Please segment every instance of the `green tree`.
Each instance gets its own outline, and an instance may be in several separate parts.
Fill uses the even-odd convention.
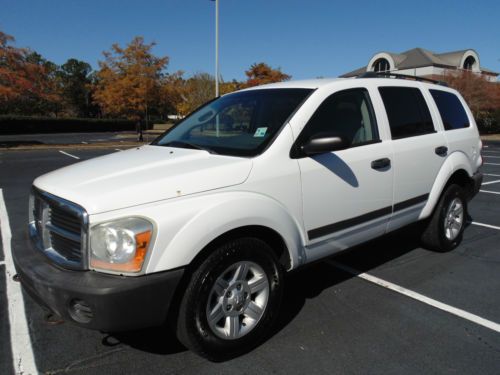
[[[92,69],[90,65],[86,62],[71,58],[66,61],[60,68],[58,74],[60,80],[62,96],[65,104],[65,109],[70,115],[80,117],[89,117],[91,114],[91,77]]]

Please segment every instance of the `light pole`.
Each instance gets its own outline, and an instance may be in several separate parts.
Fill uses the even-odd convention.
[[[215,96],[218,97],[219,95],[219,60],[218,56],[219,44],[219,0],[213,0],[211,1],[215,1]]]

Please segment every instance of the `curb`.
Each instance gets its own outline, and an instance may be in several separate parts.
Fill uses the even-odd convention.
[[[150,143],[145,142],[116,142],[112,143],[102,142],[103,143],[75,144],[56,144],[26,145],[7,147],[0,147],[0,151],[29,151],[40,150],[63,149],[98,149],[103,148],[124,147],[128,148],[139,147]]]

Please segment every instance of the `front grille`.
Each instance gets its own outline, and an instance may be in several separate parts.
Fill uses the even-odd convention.
[[[65,258],[73,262],[81,262],[82,256],[81,247],[81,243],[78,241],[74,241],[70,239],[64,237],[53,232],[50,232],[50,236],[52,248]]]
[[[52,259],[55,262],[65,267],[76,269],[83,269],[86,267],[84,254],[85,252],[87,216],[85,210],[77,205],[47,193],[34,189],[33,193],[32,206],[33,220],[30,224],[32,231],[32,235],[37,243],[39,249]]]
[[[81,231],[81,222],[80,218],[73,213],[57,207],[52,205],[51,204],[49,213],[50,215],[50,220],[51,224],[55,226],[65,230],[79,235]]]

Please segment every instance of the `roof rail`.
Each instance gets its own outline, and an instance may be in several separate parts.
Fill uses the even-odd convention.
[[[371,72],[366,72],[359,75],[355,78],[390,78],[407,79],[419,81],[424,82],[428,82],[436,84],[443,86],[449,86],[446,82],[418,76],[414,76],[394,73],[390,72],[377,72],[369,71]]]

